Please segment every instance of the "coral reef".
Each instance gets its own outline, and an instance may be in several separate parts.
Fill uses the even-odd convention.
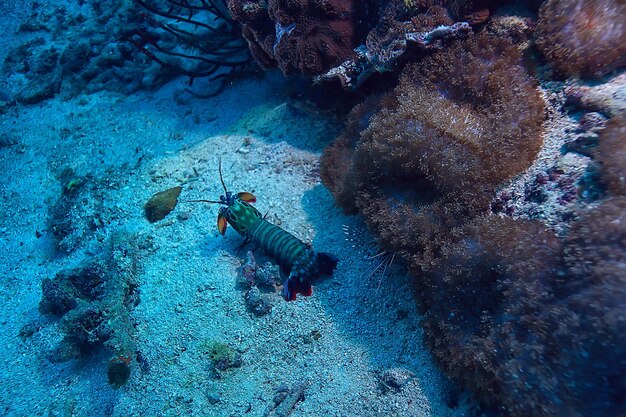
[[[318,75],[354,55],[353,49],[358,45],[359,25],[368,2],[349,0],[331,0],[322,2],[317,0],[301,0],[291,1],[281,0],[255,1],[227,0],[231,16],[243,25],[243,35],[247,40],[253,55],[263,68],[278,67],[286,74]]]
[[[10,82],[7,93],[9,103],[33,104],[60,94],[65,98],[71,98],[83,93],[91,93],[104,90],[132,93],[141,89],[152,89],[179,75],[188,75],[191,79],[202,76],[212,77],[215,85],[213,95],[221,90],[227,81],[242,74],[249,74],[255,69],[245,43],[240,34],[238,25],[228,17],[225,5],[221,0],[213,2],[201,2],[204,6],[194,6],[188,2],[180,3],[172,1],[137,1],[111,0],[106,2],[97,1],[85,2],[73,9],[60,6],[50,10],[47,5],[39,2],[33,3],[29,19],[17,29],[24,41],[8,51],[2,70]],[[207,7],[208,3],[222,4],[222,7]]]
[[[560,71],[569,76],[598,77],[626,64],[626,4],[620,0],[547,0],[541,5],[537,30],[537,45],[548,61]]]
[[[379,113],[369,118],[369,126],[355,139],[345,135],[325,152],[322,163],[322,178],[346,210],[363,212],[369,226],[385,247],[401,254],[416,271],[434,262],[447,233],[466,219],[488,210],[489,194],[496,185],[527,168],[541,146],[541,123],[543,119],[543,103],[535,88],[535,84],[519,63],[519,52],[508,43],[480,36],[471,38],[423,60],[419,65],[408,66],[394,92],[381,100]],[[353,129],[368,122],[361,120],[350,125]],[[357,112],[369,113],[363,108]]]
[[[100,256],[87,260],[77,268],[59,272],[54,279],[44,279],[42,283],[42,297],[39,308],[42,314],[55,316],[60,318],[59,328],[64,336],[61,342],[50,354],[49,359],[55,363],[86,356],[96,349],[103,347],[112,353],[108,369],[109,382],[115,387],[120,387],[130,378],[130,366],[136,351],[134,339],[135,331],[129,312],[139,303],[138,284],[136,280],[139,258],[136,236],[117,231],[110,239],[109,246]]]

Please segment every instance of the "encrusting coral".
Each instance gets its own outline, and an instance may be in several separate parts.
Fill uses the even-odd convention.
[[[621,0],[546,0],[540,8],[537,30],[537,45],[549,62],[566,75],[570,76],[599,77],[626,64],[626,3]]]

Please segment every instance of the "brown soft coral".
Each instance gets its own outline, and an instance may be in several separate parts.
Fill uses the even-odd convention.
[[[626,3],[622,0],[547,0],[540,8],[537,32],[537,45],[549,62],[568,76],[599,77],[621,66],[626,65]]]
[[[554,344],[563,350],[560,361],[569,383],[570,394],[567,398],[581,410],[588,411],[582,415],[621,416],[626,408],[626,381],[623,377],[626,372],[626,277],[626,197],[609,197],[601,205],[582,214],[573,226],[564,241],[567,270],[561,289],[562,305],[568,314],[553,320],[564,330],[553,333]]]
[[[602,179],[607,185],[608,191],[616,195],[626,196],[626,111],[610,119],[606,127],[602,132],[599,139],[599,145],[597,151],[597,155],[598,159],[601,164]]]
[[[358,141],[345,136],[325,153],[322,165],[324,180],[344,207],[358,210],[364,214],[369,225],[385,246],[402,254],[417,271],[433,263],[447,232],[467,219],[488,209],[489,194],[496,185],[528,167],[542,144],[541,125],[543,118],[543,103],[532,80],[520,64],[519,53],[509,43],[480,36],[463,42],[406,69],[396,90],[385,98],[380,111],[369,120],[369,127],[363,131]],[[349,147],[356,142],[352,155]],[[349,158],[351,167],[345,169]]]
[[[550,370],[540,363],[547,357],[546,348],[528,336],[546,334],[548,324],[536,319],[545,304],[552,300],[553,274],[560,261],[561,246],[556,236],[537,221],[524,221],[490,215],[477,218],[454,233],[459,236],[456,242],[445,246],[438,266],[417,280],[420,298],[426,310],[425,322],[427,341],[437,359],[455,380],[472,390],[487,404],[497,398],[507,411],[501,414],[518,416],[543,415],[542,408],[553,409],[552,397],[559,388],[550,378]],[[539,396],[538,401],[533,400],[536,391]]]
[[[228,0],[228,6],[231,17],[242,25],[242,35],[247,41],[251,52],[256,61],[265,69],[273,68],[277,66],[276,60],[272,51],[276,36],[275,29],[275,23],[270,19],[265,0]]]
[[[569,266],[569,272],[579,280],[587,282],[600,282],[610,275],[622,275],[626,278],[626,197],[612,197],[603,202],[600,206],[585,213],[581,217],[573,226],[566,239],[567,247],[565,258]]]
[[[437,267],[417,280],[420,298],[426,310],[425,323],[427,340],[436,357],[451,376],[478,395],[485,404],[497,405],[499,416],[579,416],[591,415],[618,416],[624,410],[626,386],[623,377],[626,367],[626,263],[626,197],[613,197],[583,214],[562,242],[540,222],[488,216],[477,218],[456,231],[457,241],[444,246]]]

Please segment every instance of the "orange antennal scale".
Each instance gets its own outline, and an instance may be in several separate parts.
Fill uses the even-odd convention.
[[[243,201],[250,203],[255,203],[257,199],[256,198],[252,193],[246,192],[239,192],[236,197]]]
[[[227,226],[227,220],[225,216],[221,213],[219,213],[217,219],[217,224],[218,230],[220,234],[225,235],[225,233]]]

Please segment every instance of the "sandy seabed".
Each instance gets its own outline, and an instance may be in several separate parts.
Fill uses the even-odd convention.
[[[464,407],[450,408],[447,385],[425,349],[409,278],[398,268],[392,268],[381,281],[379,274],[367,279],[375,261],[367,258],[368,239],[354,246],[345,240],[343,224],[355,231],[363,227],[357,218],[346,216],[334,205],[332,197],[319,181],[319,159],[322,149],[339,131],[327,115],[306,112],[286,98],[281,77],[270,74],[262,79],[242,81],[211,100],[173,100],[173,91],[183,87],[184,80],[176,81],[156,92],[126,97],[104,92],[67,101],[53,99],[34,106],[17,106],[0,116],[0,130],[11,140],[0,149],[2,214],[0,218],[0,349],[0,413],[7,416],[245,416],[279,415],[273,404],[275,394],[303,385],[305,394],[288,413],[295,416],[462,416]],[[58,320],[40,314],[41,281],[90,258],[112,234],[124,232],[150,241],[150,250],[142,252],[138,277],[140,302],[131,312],[140,364],[133,360],[130,380],[118,390],[108,385],[106,368],[111,353],[100,349],[82,359],[53,364],[48,358],[62,337]],[[246,254],[236,250],[242,240],[230,227],[224,239],[216,229],[217,206],[185,203],[188,199],[217,198],[222,191],[217,168],[221,156],[225,181],[230,191],[251,191],[258,197],[257,207],[268,219],[322,250],[337,255],[340,263],[333,277],[314,283],[314,295],[287,304],[276,291],[269,293],[274,306],[269,314],[257,318],[246,306],[236,273]],[[49,226],[50,209],[62,194],[60,177],[67,168],[96,185],[89,201],[78,201],[99,218],[100,225],[73,236],[66,253],[59,253]],[[151,224],[144,218],[144,204],[155,192],[181,185],[180,204],[165,220]],[[210,340],[227,344],[241,355],[241,366],[214,374],[204,348]],[[381,372],[390,371],[409,376],[402,387],[387,389],[381,382]],[[35,331],[27,336],[20,333],[25,327]]]

